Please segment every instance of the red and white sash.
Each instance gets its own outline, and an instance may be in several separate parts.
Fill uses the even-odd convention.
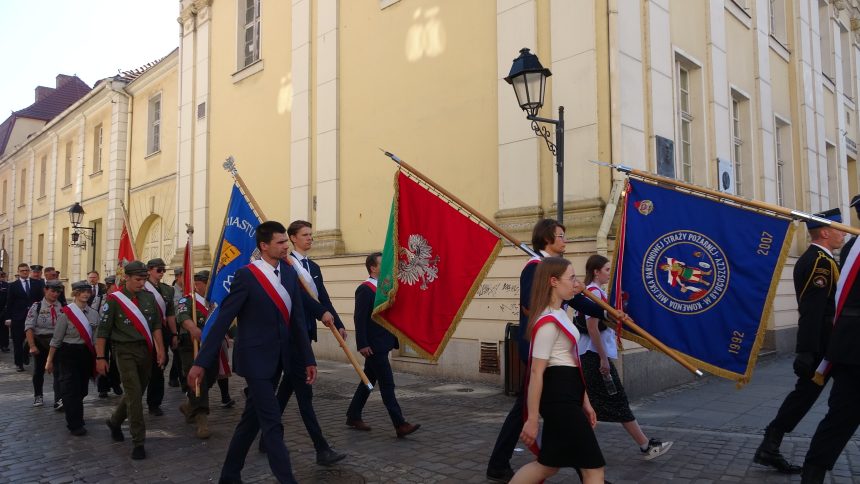
[[[226,339],[221,343],[223,344],[219,353],[219,357],[218,376],[219,378],[231,376],[231,369],[229,364],[229,360],[227,352],[227,344]]]
[[[274,273],[274,268],[269,264],[262,260],[257,260],[247,266],[279,311],[284,319],[285,324],[290,327],[290,314],[292,307],[291,297],[281,283],[279,278]]]
[[[523,421],[527,420],[528,416],[528,410],[527,406],[528,398],[529,377],[532,359],[532,354],[535,338],[538,331],[543,325],[552,323],[556,324],[563,334],[565,334],[571,342],[571,353],[576,361],[584,389],[586,385],[578,350],[577,337],[578,331],[572,323],[567,317],[561,318],[558,317],[552,312],[540,317],[536,322],[532,331],[531,338],[531,343],[529,351],[529,364],[526,372],[526,376],[524,386],[525,395],[523,407]],[[528,448],[536,455],[539,455],[540,447],[539,438]],[[585,391],[582,395],[584,399]]]
[[[96,351],[93,342],[92,327],[82,310],[77,305],[73,303],[62,308],[62,311],[77,330],[87,347],[94,356],[96,355]]]
[[[368,278],[361,284],[363,285],[370,288],[374,293],[376,293],[377,285],[377,279],[373,278]]]
[[[136,304],[129,299],[122,291],[116,291],[108,296],[116,301],[125,315],[132,323],[135,328],[144,338],[150,351],[153,351],[153,338],[145,317]]]
[[[144,287],[147,291],[153,295],[159,308],[162,319],[163,322],[166,317],[166,303],[163,297],[156,287],[147,280],[145,283]]]
[[[196,307],[198,314],[203,315],[204,319],[208,318],[209,313],[207,301],[200,295],[194,292],[194,298]]]
[[[857,281],[857,277],[860,270],[860,244],[855,243],[848,254],[837,284],[835,295],[836,308],[833,323],[834,327],[840,316],[851,289]],[[820,385],[824,385],[825,379],[832,369],[832,363],[825,357],[820,363],[815,372],[812,380]]]

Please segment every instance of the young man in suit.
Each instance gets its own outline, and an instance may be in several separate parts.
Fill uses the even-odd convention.
[[[354,320],[356,331],[356,343],[358,350],[365,358],[364,371],[372,385],[379,381],[380,392],[385,406],[394,425],[397,437],[401,438],[418,430],[421,424],[410,424],[404,418],[394,392],[395,384],[388,356],[391,350],[399,347],[396,337],[371,318],[375,297],[382,253],[376,252],[368,256],[365,263],[369,276],[355,291],[355,301]],[[347,411],[346,425],[358,430],[368,431],[372,428],[362,420],[362,411],[371,391],[360,381]]]
[[[305,324],[310,340],[317,341],[317,331],[316,320],[320,320],[327,326],[335,325],[343,338],[347,336],[345,329],[332,304],[324,285],[321,271],[318,265],[309,259],[306,254],[311,248],[313,240],[311,224],[305,221],[298,220],[291,223],[287,229],[287,234],[294,248],[291,254],[293,266],[305,286],[301,292],[302,301],[305,312]],[[285,372],[277,393],[282,414],[293,392],[295,392],[302,420],[314,444],[317,463],[321,465],[331,465],[345,458],[346,454],[336,452],[328,443],[323,434],[314,410],[312,400],[313,394],[311,385],[306,383],[307,378],[301,366],[294,364],[289,372]],[[265,443],[261,441],[260,450],[265,452]],[[313,291],[318,298],[311,297],[307,290]]]
[[[266,445],[269,464],[277,480],[282,483],[295,483],[288,451],[284,442],[284,433],[278,401],[274,390],[283,370],[288,372],[291,364],[302,364],[308,386],[316,380],[316,364],[307,334],[300,289],[296,272],[280,259],[288,257],[288,242],[285,226],[270,220],[259,225],[256,230],[257,247],[262,259],[237,270],[231,284],[230,292],[221,304],[218,317],[213,323],[187,376],[187,383],[190,389],[203,382],[205,368],[211,367],[219,356],[222,342],[234,318],[237,319],[237,334],[233,354],[234,372],[246,378],[247,396],[245,409],[232,437],[222,469],[219,484],[241,483],[241,472],[248,451],[259,430]]]
[[[24,365],[28,363],[28,359],[23,350],[23,343],[25,339],[24,324],[28,312],[33,303],[41,301],[44,296],[44,283],[39,279],[30,279],[30,266],[25,263],[20,263],[17,268],[18,278],[13,282],[9,286],[5,311],[6,325],[10,327],[13,346],[14,362],[18,372],[24,372]]]
[[[5,309],[8,292],[9,283],[7,281],[5,272],[0,269],[0,314]],[[10,350],[9,345],[9,327],[6,326],[5,321],[5,317],[1,317],[0,320],[4,322],[0,325],[0,351],[7,354]]]
[[[99,272],[95,271],[90,271],[87,275],[87,281],[91,288],[91,294],[88,301],[88,305],[92,306],[94,301],[103,298],[107,291],[105,284],[99,282],[100,276]],[[98,309],[99,305],[95,307]]]

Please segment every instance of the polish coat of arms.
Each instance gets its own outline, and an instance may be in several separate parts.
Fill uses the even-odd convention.
[[[399,282],[408,285],[420,284],[420,290],[426,290],[429,284],[436,280],[438,276],[438,263],[440,259],[439,255],[433,256],[431,247],[426,239],[421,234],[411,234],[408,239],[408,247],[401,247],[399,251],[398,270],[397,275]]]

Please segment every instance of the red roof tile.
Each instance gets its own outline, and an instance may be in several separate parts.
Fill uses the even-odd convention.
[[[92,89],[77,76],[71,76],[62,84],[56,88],[53,92],[26,108],[13,113],[14,116],[43,120],[48,122],[84,96]]]

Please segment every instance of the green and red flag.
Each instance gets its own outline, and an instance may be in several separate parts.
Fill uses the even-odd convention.
[[[500,238],[398,169],[395,179],[395,191],[382,258],[373,318],[423,357],[435,361],[439,358],[462,317],[465,310],[502,247]]]

